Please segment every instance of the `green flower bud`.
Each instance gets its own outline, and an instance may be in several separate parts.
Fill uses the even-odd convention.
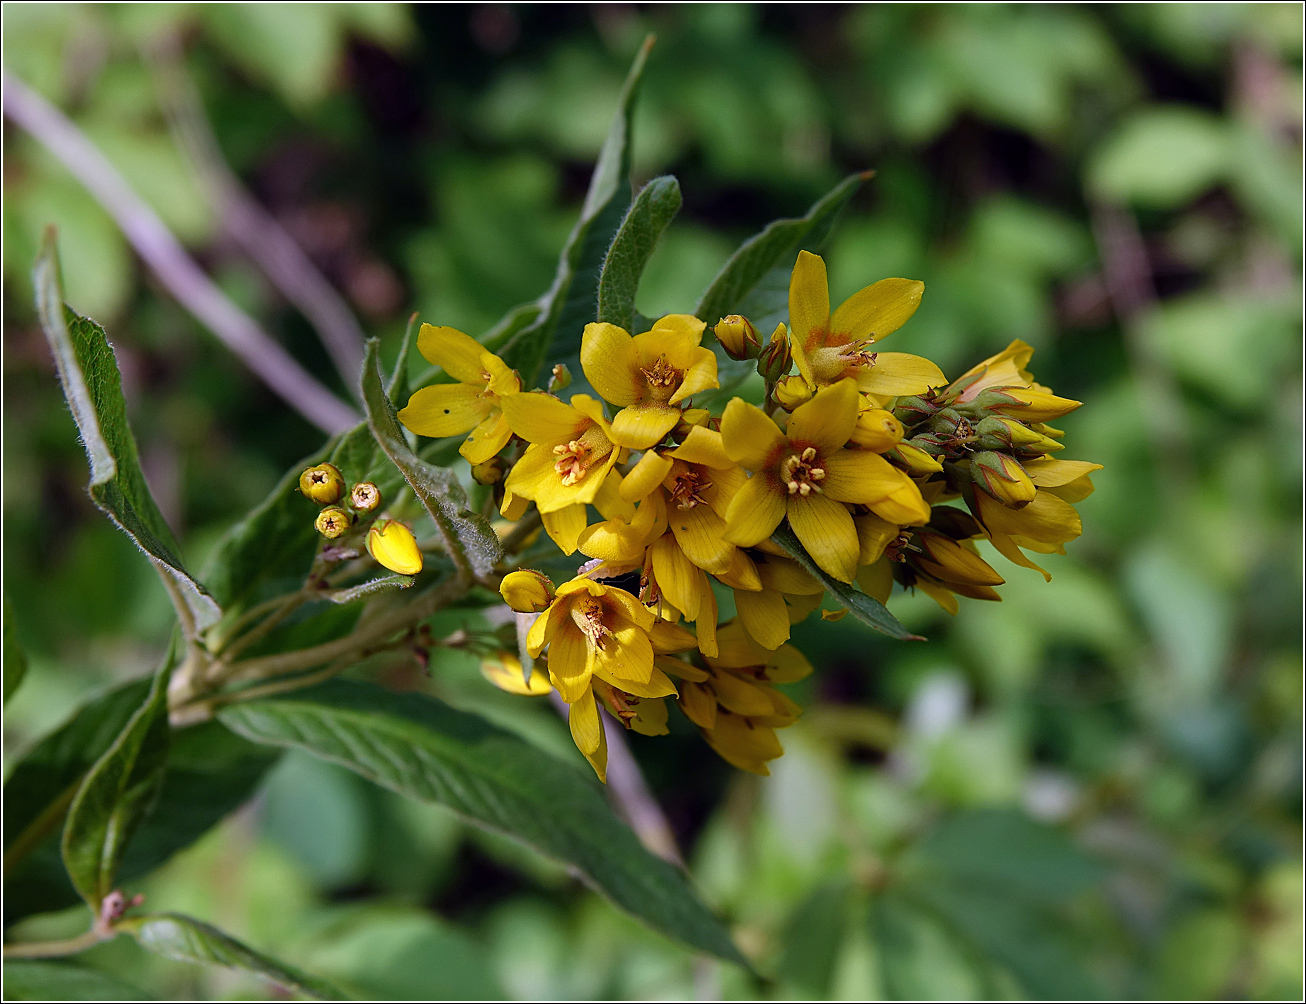
[[[757,358],[757,371],[768,382],[775,383],[787,374],[792,364],[792,358],[786,326],[782,323],[777,326],[769,343]]]
[[[885,409],[871,408],[860,412],[850,441],[863,448],[882,453],[894,447],[903,439],[903,427],[896,417]]]
[[[774,397],[785,411],[790,412],[811,399],[814,393],[813,389],[801,375],[790,375],[782,378],[778,381],[774,390]]]
[[[344,493],[345,482],[340,470],[328,462],[304,470],[299,479],[299,491],[320,505],[331,505],[338,501]]]
[[[1005,448],[1014,448],[1023,452],[1044,454],[1064,449],[1063,445],[1014,419],[991,416],[984,418],[977,426],[975,430],[979,437],[977,443],[982,449],[997,450]]]
[[[471,466],[471,473],[474,480],[479,484],[489,486],[499,483],[503,479],[505,472],[504,462],[500,457],[496,456],[484,462]]]
[[[972,454],[970,466],[970,473],[977,486],[987,494],[1011,508],[1022,508],[1034,499],[1037,489],[1018,461],[1005,454],[989,451]]]
[[[353,523],[353,516],[348,510],[335,506],[328,506],[321,511],[315,521],[315,526],[319,533],[329,539],[334,539],[345,533]]]
[[[558,362],[552,369],[551,375],[547,390],[553,395],[571,385],[573,379],[568,367],[564,364]]]
[[[761,350],[760,337],[751,322],[741,315],[729,315],[717,323],[713,330],[724,351],[733,359],[740,360],[756,358]]]

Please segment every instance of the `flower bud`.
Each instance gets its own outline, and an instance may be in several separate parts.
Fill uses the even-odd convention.
[[[975,428],[978,436],[977,445],[983,449],[996,450],[1006,448],[1014,448],[1021,451],[1043,454],[1064,449],[1063,445],[1043,435],[1015,419],[990,416],[982,420]]]
[[[850,441],[861,447],[881,454],[895,446],[901,441],[903,434],[903,427],[896,417],[885,409],[871,408],[860,412]]]
[[[481,661],[480,668],[482,675],[495,686],[509,693],[524,696],[537,696],[549,693],[552,688],[547,673],[538,668],[534,669],[528,683],[525,677],[522,665],[518,657],[510,653],[501,651]]]
[[[683,411],[680,419],[673,431],[674,438],[678,441],[682,441],[689,435],[692,428],[697,427],[708,428],[711,420],[711,414],[708,409],[698,408],[690,408]]]
[[[761,350],[760,337],[751,322],[741,315],[729,315],[717,323],[713,330],[724,351],[733,359],[740,360],[756,358]]]
[[[471,475],[478,484],[489,486],[499,483],[503,479],[505,472],[505,466],[503,460],[497,456],[471,467]]]
[[[342,497],[345,485],[344,479],[338,468],[327,462],[304,470],[299,479],[299,491],[320,505],[332,505]]]
[[[1033,386],[1026,388],[1013,387],[1005,389],[1005,393],[1014,398],[1017,404],[1007,407],[1026,422],[1043,422],[1059,418],[1080,407],[1081,402],[1060,397],[1043,388]]]
[[[769,343],[757,358],[757,371],[767,382],[774,383],[787,374],[792,363],[792,358],[786,326],[782,323],[777,326]]]
[[[568,367],[562,363],[557,363],[552,369],[551,375],[547,390],[553,395],[571,385],[573,379]]]
[[[367,550],[378,563],[394,572],[405,575],[415,575],[423,569],[423,558],[411,529],[396,520],[383,520],[369,530],[366,540]]]
[[[897,460],[914,476],[922,476],[941,472],[943,468],[941,462],[925,451],[907,442],[902,442],[890,450],[884,452],[886,457]]]
[[[1029,476],[1015,459],[1005,454],[989,451],[972,454],[970,469],[973,480],[984,492],[1011,508],[1022,508],[1034,499],[1037,490]]]
[[[328,506],[321,511],[315,521],[315,526],[319,533],[329,539],[337,538],[347,531],[353,522],[353,516],[345,509],[334,506]]]
[[[918,396],[900,397],[894,406],[894,415],[904,427],[912,427],[930,418],[938,409],[938,405]]]
[[[774,390],[774,397],[784,410],[789,412],[812,399],[814,391],[801,375],[790,375],[782,378],[778,381]]]
[[[555,593],[552,581],[545,574],[529,569],[521,569],[509,573],[502,579],[500,587],[501,596],[510,608],[520,613],[535,613],[545,610],[553,601]]]
[[[362,513],[370,513],[379,507],[382,501],[382,496],[378,487],[373,482],[360,482],[353,487],[350,494],[350,504],[356,510]]]

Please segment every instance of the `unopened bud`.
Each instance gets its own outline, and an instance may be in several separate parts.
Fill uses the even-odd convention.
[[[564,364],[558,362],[552,369],[551,375],[547,389],[549,393],[556,393],[568,387],[572,382],[572,376],[568,367]]]
[[[1043,454],[1064,449],[1063,445],[1014,419],[994,416],[989,416],[982,420],[975,429],[978,436],[977,444],[980,448],[991,450],[1006,448],[1014,448],[1021,451]]]
[[[922,476],[937,473],[943,470],[941,462],[922,449],[907,442],[903,442],[885,453],[886,458],[898,460],[913,476]]]
[[[814,393],[812,388],[801,375],[792,375],[781,378],[777,383],[774,390],[774,397],[785,411],[790,412],[811,399]]]
[[[991,451],[972,454],[970,470],[976,485],[989,495],[1011,508],[1022,508],[1034,499],[1037,489],[1018,461],[1008,455]]]
[[[874,452],[881,453],[894,447],[901,441],[903,434],[903,427],[897,418],[890,412],[884,409],[872,408],[860,412],[850,442]]]
[[[729,315],[717,323],[713,330],[724,351],[733,359],[740,360],[756,358],[762,349],[760,337],[751,322],[741,315]]]
[[[411,529],[396,520],[385,520],[370,528],[366,540],[367,550],[378,563],[394,572],[405,575],[415,575],[423,569],[423,558]]]
[[[503,460],[498,455],[482,463],[471,466],[471,475],[478,484],[489,486],[499,483],[503,479],[505,472],[505,466]]]
[[[344,493],[345,481],[339,469],[330,463],[323,463],[305,470],[301,475],[299,481],[299,491],[320,505],[331,505],[338,501]]]
[[[792,364],[792,358],[787,329],[782,322],[777,327],[765,349],[761,351],[757,359],[757,371],[767,382],[774,383],[787,374]]]
[[[1005,388],[1005,393],[1014,398],[1017,404],[1006,407],[1025,422],[1043,422],[1059,418],[1080,407],[1082,402],[1060,397],[1045,389],[1034,387],[1021,388],[1020,387]]]
[[[894,414],[904,427],[910,428],[930,418],[938,409],[938,405],[919,396],[899,397],[894,408]]]
[[[373,482],[360,482],[353,487],[350,494],[350,503],[353,508],[362,513],[370,513],[379,507],[382,501],[382,496],[378,487]]]
[[[692,428],[697,427],[707,428],[711,419],[711,414],[708,409],[698,408],[690,408],[683,411],[680,420],[673,431],[673,435],[678,441],[682,441],[689,435]]]
[[[554,586],[549,577],[537,571],[528,569],[520,569],[509,573],[501,580],[500,589],[501,596],[510,608],[519,613],[537,613],[546,609],[553,601],[555,594]]]
[[[320,512],[315,521],[315,526],[319,533],[329,539],[335,539],[347,531],[352,524],[354,517],[345,509],[333,505],[325,508]]]

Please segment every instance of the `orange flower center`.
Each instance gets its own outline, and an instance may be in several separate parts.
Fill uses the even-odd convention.
[[[603,606],[596,597],[585,597],[572,606],[570,613],[573,620],[587,638],[591,646],[600,650],[604,649],[604,638],[612,633],[603,623]]]
[[[699,472],[689,471],[683,474],[676,475],[669,490],[672,500],[676,502],[678,508],[684,510],[691,509],[700,504],[707,503],[703,493],[712,487],[711,482],[707,481]]]
[[[780,478],[787,488],[789,494],[805,497],[814,491],[819,493],[823,490],[817,483],[825,478],[826,474],[824,469],[816,465],[818,461],[817,449],[808,446],[799,453],[790,455],[782,463],[780,469]]]
[[[649,395],[655,402],[666,402],[672,395],[676,387],[681,383],[683,376],[680,370],[671,365],[663,353],[650,367],[640,367],[640,372],[644,377],[649,391]]]
[[[561,477],[563,485],[570,487],[583,479],[591,467],[605,458],[611,451],[612,445],[599,427],[592,424],[579,438],[553,448],[553,454],[559,458],[554,464],[554,469]]]

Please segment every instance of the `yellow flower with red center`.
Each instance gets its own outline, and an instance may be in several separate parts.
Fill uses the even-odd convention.
[[[737,492],[728,509],[726,539],[741,546],[753,546],[769,537],[785,517],[803,545],[821,569],[844,582],[853,581],[859,550],[853,519],[845,503],[863,503],[887,520],[904,525],[925,523],[930,511],[912,479],[873,452],[845,448],[856,426],[858,415],[857,385],[849,378],[822,390],[811,401],[795,409],[784,432],[760,409],[737,398],[728,403],[720,426],[725,453],[754,474]]]
[[[611,432],[614,443],[634,449],[649,448],[660,441],[681,421],[682,409],[678,406],[696,392],[718,387],[716,357],[712,351],[700,345],[705,323],[689,315],[668,315],[655,322],[652,330],[633,336],[618,326],[599,322],[588,324],[583,333],[580,358],[587,379],[603,399],[621,409],[613,419]]]
[[[547,394],[533,392],[513,395],[503,400],[503,409],[511,430],[531,444],[506,478],[505,489],[514,496],[535,501],[541,514],[551,513],[568,506],[592,502],[621,452],[611,438],[611,426],[604,416],[601,403],[588,396],[577,394],[566,404]]]
[[[472,464],[484,463],[504,448],[512,434],[501,407],[503,399],[521,391],[521,380],[518,374],[471,337],[453,328],[423,324],[418,335],[418,351],[430,362],[441,367],[459,383],[430,385],[413,393],[406,407],[399,411],[397,417],[403,425],[416,434],[436,438],[457,435],[471,430],[471,434],[460,448],[460,453]]]
[[[792,275],[789,291],[790,348],[800,373],[812,387],[826,386],[851,376],[863,392],[887,396],[914,395],[948,382],[936,365],[923,357],[902,353],[885,353],[871,348],[905,323],[915,312],[923,295],[924,284],[917,280],[886,278],[855,293],[831,314],[825,262],[819,256],[800,250]]]

